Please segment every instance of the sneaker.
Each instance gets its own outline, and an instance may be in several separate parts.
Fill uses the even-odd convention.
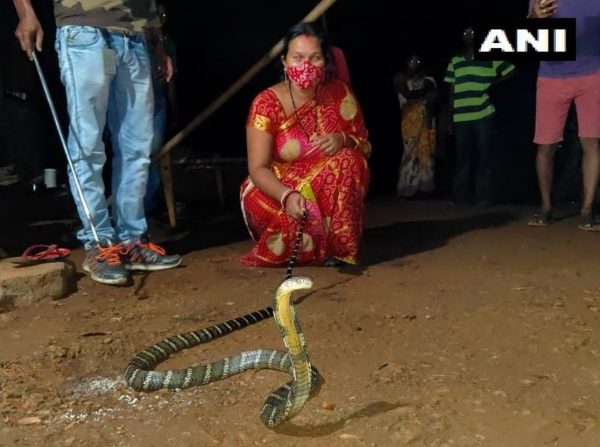
[[[128,246],[126,258],[124,260],[124,265],[127,270],[133,270],[154,271],[170,269],[179,266],[183,259],[178,255],[171,255],[167,256],[165,250],[161,247],[155,244],[151,243],[147,236],[142,236],[141,240]]]
[[[125,254],[125,250],[122,244],[113,245],[107,241],[103,241],[98,245],[86,251],[86,255],[82,266],[84,271],[88,272],[93,280],[100,283],[110,285],[121,285],[126,284],[129,280],[129,274],[122,262],[121,257]]]

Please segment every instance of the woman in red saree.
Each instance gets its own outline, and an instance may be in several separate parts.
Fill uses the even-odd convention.
[[[249,176],[241,185],[241,206],[244,219],[255,245],[240,261],[249,266],[283,266],[289,259],[303,213],[307,213],[301,249],[298,254],[298,264],[337,266],[357,263],[364,218],[364,201],[371,178],[367,162],[371,149],[360,106],[350,88],[341,81],[328,81],[324,79],[328,56],[322,40],[310,24],[302,23],[292,28],[285,40],[281,58],[286,76],[284,81],[261,92],[253,101],[247,121],[248,166]]]

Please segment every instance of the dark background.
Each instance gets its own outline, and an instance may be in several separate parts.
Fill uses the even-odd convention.
[[[404,60],[415,51],[419,53],[443,87],[442,78],[449,59],[460,47],[460,31],[481,18],[520,17],[527,15],[528,0],[507,0],[496,2],[476,0],[420,2],[340,0],[325,14],[332,43],[344,49],[350,70],[353,87],[362,105],[374,150],[370,163],[373,171],[371,195],[394,194],[402,148],[398,102],[392,84],[393,75],[401,68]],[[272,47],[291,25],[300,19],[319,2],[304,0],[289,1],[225,2],[216,0],[199,2],[194,7],[175,1],[169,2],[173,37],[177,43],[180,72],[178,76],[179,102],[184,116],[190,119],[230,85]],[[522,65],[516,78],[497,87],[492,93],[499,111],[498,149],[504,173],[499,179],[500,197],[509,200],[522,200],[534,194],[535,179],[532,174],[535,66]],[[276,64],[272,63],[186,141],[197,148],[236,156],[245,156],[244,122],[250,101],[257,92],[280,80]],[[441,169],[451,170],[451,150]],[[499,138],[507,133],[500,129],[512,128],[511,138]],[[505,185],[506,169],[510,169],[512,180]],[[442,178],[440,186],[445,193],[448,186]],[[516,174],[523,180],[517,184],[513,181]]]
[[[461,29],[479,20],[522,17],[527,14],[528,0],[505,0],[501,2],[470,0],[415,2],[380,0],[340,0],[325,14],[332,42],[344,50],[350,70],[353,88],[361,103],[373,146],[371,196],[394,195],[402,149],[398,103],[392,84],[392,79],[410,53],[418,52],[445,90],[442,78],[449,58],[459,50]],[[165,0],[169,9],[170,33],[176,44],[178,73],[175,78],[182,126],[190,121],[264,55],[284,34],[287,28],[303,18],[318,2],[311,0],[278,1],[272,0],[244,1],[203,0],[194,2]],[[56,167],[64,171],[65,162],[32,66],[21,53],[13,36],[16,19],[11,2],[5,0],[0,7],[0,64],[3,83],[19,80],[31,94],[28,100],[20,102],[1,94],[0,113],[0,165],[12,157],[25,154],[45,167]],[[535,180],[533,135],[536,64],[520,63],[515,77],[494,87],[491,94],[498,111],[496,141],[499,200],[518,203],[538,200]],[[218,152],[222,157],[245,157],[244,125],[250,102],[259,91],[278,81],[279,73],[275,63],[271,63],[233,98],[182,143],[195,158]],[[35,4],[47,33],[42,60],[64,122],[64,99],[53,48],[54,33],[51,0],[36,0]],[[448,196],[449,177],[452,169],[452,144],[449,138],[448,150],[438,161],[439,172],[438,195]]]

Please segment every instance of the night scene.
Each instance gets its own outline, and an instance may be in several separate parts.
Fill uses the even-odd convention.
[[[600,0],[466,0],[423,2],[344,0],[181,1],[171,0],[6,0],[0,7],[0,447],[206,447],[215,446],[348,447],[589,447],[600,443]]]

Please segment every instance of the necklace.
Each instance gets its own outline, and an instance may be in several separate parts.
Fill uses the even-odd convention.
[[[288,88],[293,108],[294,108],[294,113],[297,121],[299,125],[306,137],[310,140],[311,136],[306,129],[301,121],[297,112],[297,108],[292,91],[291,86],[291,81],[288,80]],[[317,110],[317,93],[318,91],[316,86],[315,88],[314,103],[313,107],[314,125],[314,129],[313,134],[317,134],[319,130],[319,126]]]

